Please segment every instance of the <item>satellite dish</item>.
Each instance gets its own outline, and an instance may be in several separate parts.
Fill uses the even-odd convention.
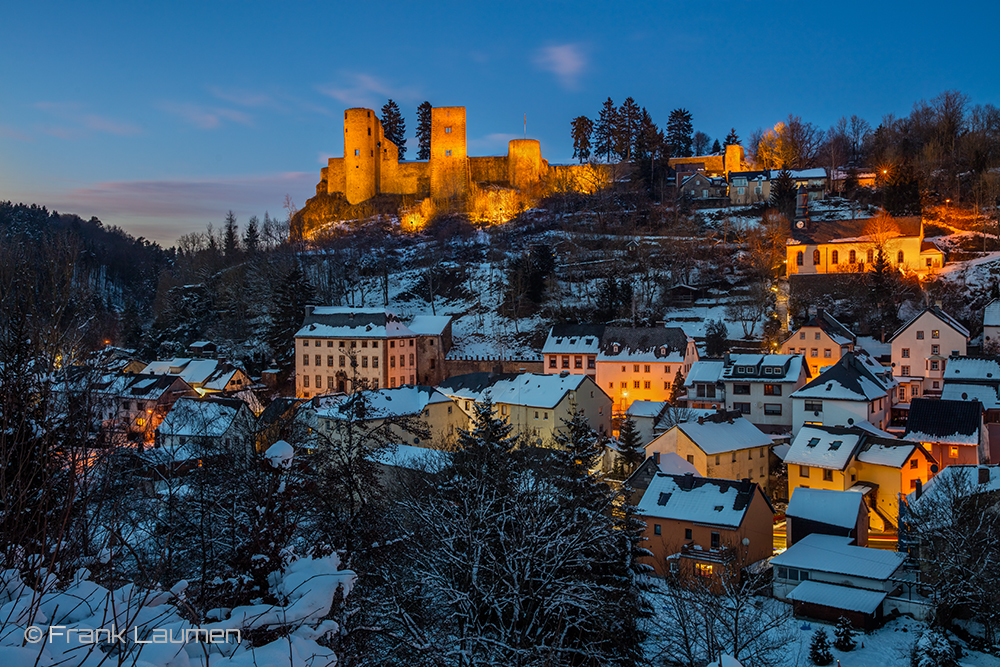
[[[855,421],[853,418],[849,418],[848,420],[848,424],[852,426],[854,425]]]
[[[796,223],[796,227],[800,229],[804,228],[805,225],[804,221],[799,221],[797,222]]]
[[[937,473],[939,469],[937,464],[932,464],[930,468],[931,472],[935,475]]]
[[[967,400],[968,398],[968,394],[964,392],[962,394],[962,398],[963,400]]]
[[[817,409],[817,411],[814,411],[814,416],[818,417],[819,415],[820,417],[820,413]]]

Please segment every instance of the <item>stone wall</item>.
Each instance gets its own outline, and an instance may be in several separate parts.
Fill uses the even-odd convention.
[[[446,378],[470,373],[481,372],[508,373],[544,373],[544,368],[542,359],[525,360],[521,359],[501,359],[471,356],[467,357],[453,357],[445,360]]]
[[[486,182],[498,184],[504,184],[508,183],[508,156],[490,156],[488,157],[473,157],[469,158],[471,177],[472,182],[482,183]]]

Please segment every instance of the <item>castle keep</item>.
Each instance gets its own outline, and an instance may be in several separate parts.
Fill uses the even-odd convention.
[[[373,110],[361,108],[347,109],[344,114],[344,158],[329,158],[327,167],[322,169],[317,195],[342,193],[350,204],[358,204],[381,194],[414,195],[440,201],[467,198],[473,183],[491,183],[523,190],[554,175],[573,180],[577,166],[551,166],[542,158],[538,139],[516,139],[509,142],[507,155],[492,157],[468,157],[466,134],[466,111],[464,107],[440,107],[432,109],[430,156],[428,161],[399,162],[398,147],[385,137],[381,123]]]

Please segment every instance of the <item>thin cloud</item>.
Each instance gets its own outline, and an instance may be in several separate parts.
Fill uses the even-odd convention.
[[[419,91],[412,87],[394,88],[377,77],[364,73],[355,73],[341,76],[342,81],[335,84],[321,84],[316,86],[316,90],[322,94],[332,98],[345,105],[352,107],[374,108],[381,105],[385,99],[391,98],[397,100],[412,101],[419,98]]]
[[[65,210],[82,209],[98,211],[98,217],[105,215],[116,217],[131,216],[171,219],[181,219],[193,216],[214,216],[234,207],[234,202],[246,206],[259,205],[277,210],[283,202],[285,194],[314,189],[319,173],[307,172],[281,172],[272,174],[181,180],[143,181],[117,181],[98,183],[69,191],[55,205]]]
[[[579,44],[563,44],[544,47],[536,52],[534,62],[539,69],[554,74],[561,85],[567,89],[576,89],[579,84],[579,79],[588,63],[583,46]]]
[[[185,103],[165,102],[158,105],[160,109],[176,116],[197,128],[205,130],[219,129],[227,122],[237,123],[249,127],[253,127],[253,118],[248,114],[239,110],[221,107],[209,106],[193,103]]]
[[[59,121],[61,125],[52,125],[44,124],[39,128],[43,133],[63,139],[75,139],[83,137],[90,132],[94,132],[119,136],[133,136],[143,132],[140,127],[132,123],[87,111],[83,105],[75,102],[43,102],[34,103],[34,108]]]

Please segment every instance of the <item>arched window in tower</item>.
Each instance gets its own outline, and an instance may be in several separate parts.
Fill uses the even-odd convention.
[[[856,251],[854,250],[850,250],[849,255],[849,263],[854,265],[857,261],[856,255]]]
[[[796,264],[801,267],[804,263],[804,255],[802,251],[798,251],[797,253],[796,260]]]
[[[813,265],[819,265],[820,263],[820,251],[817,249],[813,251]]]
[[[897,264],[901,264],[900,265],[904,263],[904,254],[902,250],[900,250],[897,255]]]

